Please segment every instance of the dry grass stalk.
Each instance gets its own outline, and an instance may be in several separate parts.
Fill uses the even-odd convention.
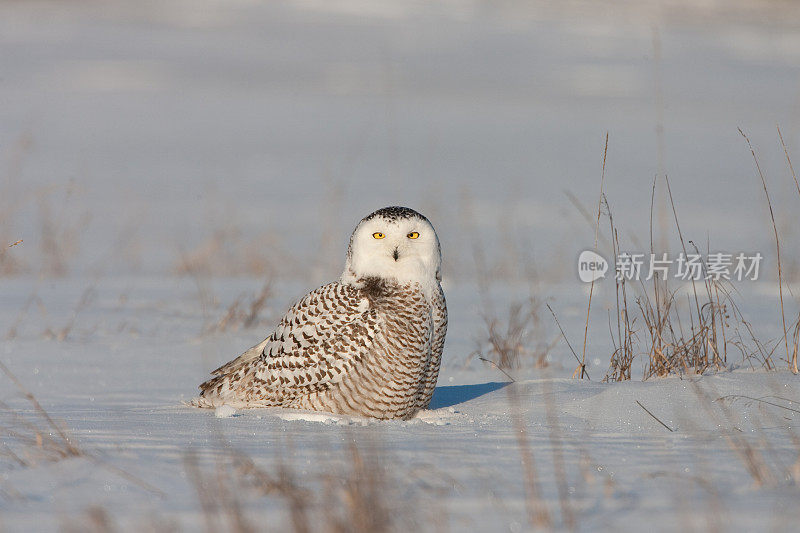
[[[525,488],[525,508],[529,524],[533,528],[548,528],[552,526],[552,520],[547,506],[541,497],[538,482],[538,475],[535,459],[530,444],[516,389],[512,386],[506,387],[514,432],[522,464],[522,475]],[[519,368],[525,350],[527,325],[532,314],[522,312],[522,306],[514,305],[509,310],[509,317],[505,330],[501,330],[498,320],[485,318],[487,329],[490,353],[494,355],[493,360],[479,358],[495,366],[512,381],[516,381],[508,372]],[[567,502],[561,510],[565,521],[572,519]],[[544,356],[538,360],[544,362]]]
[[[62,191],[57,188],[52,187],[37,191],[38,216],[40,227],[40,240],[39,244],[41,259],[41,273],[47,277],[62,277],[68,274],[70,261],[78,255],[79,249],[80,236],[89,224],[90,216],[86,211],[76,219],[72,219],[71,215],[74,210],[69,204],[72,191],[68,188]],[[50,197],[57,192],[64,192],[64,200],[58,200],[59,209],[51,209]]]
[[[775,242],[776,246],[780,304],[784,337],[783,335],[788,367],[793,373],[798,374],[797,357],[791,358],[788,343],[788,333],[785,315],[783,293],[783,281],[781,261],[781,250],[779,237],[773,209],[764,175],[761,170],[759,162],[748,136],[739,127],[739,131],[746,141],[753,157],[758,173],[762,183],[767,203],[774,232]]]
[[[33,146],[33,139],[30,133],[22,133],[10,147],[9,161],[4,181],[0,190],[0,243],[11,243],[15,232],[13,225],[14,219],[20,210],[23,204],[20,200],[22,193],[17,185],[19,181],[25,158]],[[0,276],[10,276],[18,274],[26,270],[27,265],[5,248],[0,250]],[[7,247],[10,248],[22,242],[21,238]]]
[[[692,370],[700,374],[709,368],[720,369],[726,364],[725,325],[724,317],[725,307],[719,296],[719,281],[705,275],[703,277],[706,289],[706,301],[701,303],[698,293],[695,280],[691,278],[696,316],[689,305],[689,333],[684,333],[681,315],[675,301],[675,291],[670,291],[666,279],[659,281],[658,273],[653,273],[653,306],[647,291],[642,287],[643,296],[637,300],[649,337],[649,362],[645,372],[645,379],[651,375],[662,376],[675,372],[682,373]],[[671,207],[684,255],[687,255],[686,247],[668,180],[665,176]],[[654,179],[651,200],[650,234],[651,244],[651,254],[655,253],[653,246],[653,211],[656,181]]]
[[[309,513],[311,501],[311,492],[300,486],[291,470],[284,463],[279,464],[277,476],[273,476],[256,465],[251,458],[238,452],[234,457],[234,466],[238,474],[244,479],[263,496],[270,496],[275,495],[284,498],[288,506],[294,533],[309,533],[311,530]]]
[[[800,349],[800,312],[798,312],[798,316],[795,322],[793,329],[793,350],[791,355],[793,367],[797,365],[798,357],[798,352]]]
[[[538,483],[538,473],[525,422],[522,415],[519,398],[514,385],[506,387],[510,408],[513,428],[517,443],[522,465],[523,480],[526,494],[525,505],[529,525],[534,529],[543,528],[548,529],[552,527],[552,519],[547,506],[541,495]]]
[[[674,432],[674,430],[656,416],[640,402],[636,399],[636,403],[650,416],[657,422],[666,429],[671,432]]]
[[[535,368],[543,368],[549,365],[547,357],[558,341],[558,336],[548,342],[544,339],[546,335],[540,313],[544,301],[533,295],[523,302],[512,302],[508,307],[507,317],[502,318],[495,313],[491,290],[495,276],[490,272],[482,240],[473,236],[471,244],[477,282],[477,291],[484,311],[482,315],[485,329],[476,341],[477,349],[467,357],[466,365],[475,357],[494,366],[514,381],[507,371],[517,370],[532,362]],[[469,197],[465,196],[465,207],[463,211],[467,220],[466,224],[471,224],[472,205]],[[526,273],[529,281],[533,284],[536,278],[535,272],[530,268],[522,268]],[[486,352],[488,357],[481,357]]]
[[[196,247],[190,251],[182,251],[179,257],[179,261],[175,267],[176,273],[180,275],[195,275],[199,273],[208,274],[218,273],[218,263],[221,257],[229,257],[226,247],[226,243],[237,241],[239,236],[237,231],[217,230],[210,236]]]
[[[19,328],[25,320],[31,306],[36,303],[42,316],[46,314],[44,303],[38,294],[32,294],[26,301],[24,305],[23,305],[14,321],[7,331],[5,337],[6,340],[10,340],[17,337]]]
[[[478,340],[478,349],[472,355],[480,355],[485,350],[489,358],[477,357],[494,365],[503,372],[518,370],[531,364],[535,368],[544,368],[548,366],[547,356],[558,342],[558,336],[549,342],[541,340],[544,334],[540,311],[542,302],[533,298],[523,304],[515,303],[509,306],[507,319],[502,319],[484,314],[485,336]]]
[[[260,319],[261,313],[265,307],[268,300],[272,294],[272,284],[271,280],[266,280],[258,294],[251,300],[247,302],[245,295],[241,295],[234,300],[228,307],[220,319],[215,323],[205,327],[204,329],[206,333],[223,332],[230,330],[237,330],[241,328],[249,328],[260,324]]]
[[[65,255],[65,250],[61,243],[58,227],[53,219],[51,209],[46,194],[41,194],[39,198],[40,240],[40,251],[42,258],[42,273],[47,277],[64,277],[67,273],[67,261]]]
[[[516,389],[511,386],[506,387],[514,431],[523,469],[523,480],[526,494],[525,505],[528,522],[532,528],[548,528],[553,524],[547,506],[540,496],[537,471],[533,451],[530,445],[527,431]],[[516,380],[508,373],[520,367],[522,356],[525,352],[526,334],[532,313],[523,313],[520,305],[512,305],[509,311],[509,318],[504,332],[500,329],[498,320],[485,317],[490,352],[494,355],[494,360],[481,359],[490,362],[513,381]],[[484,278],[479,284],[485,299],[488,303],[488,278]]]
[[[272,235],[264,233],[248,238],[243,237],[242,232],[228,221],[224,221],[217,225],[223,228],[212,232],[210,236],[190,250],[181,250],[174,267],[175,272],[179,275],[232,276],[245,276],[262,277],[274,274],[276,264],[269,257],[282,257],[281,265],[287,265],[287,271],[293,268],[295,272],[299,267],[292,259],[287,250],[282,250],[277,239]]]
[[[379,533],[391,530],[392,522],[392,513],[386,498],[387,486],[384,469],[374,454],[364,457],[353,439],[349,447],[352,469],[344,479],[337,496],[329,497],[326,507],[342,509],[344,514],[333,518],[329,523],[329,530],[335,533]]]
[[[782,401],[785,403],[796,405],[800,404],[800,402],[798,402],[785,398],[773,396],[768,396],[757,398],[745,395],[733,394],[725,396],[716,399],[716,401],[728,401],[733,402],[739,400],[744,400],[750,403],[757,403],[775,407],[794,413],[800,414],[800,409],[777,403],[777,401]]]
[[[220,318],[216,323],[205,326],[204,331],[209,333],[216,332],[223,332],[237,325],[240,317],[242,313],[241,309],[245,295],[241,293],[228,307]]]
[[[645,379],[652,376],[665,376],[675,372],[680,374],[692,371],[702,373],[711,367],[718,370],[724,367],[724,359],[720,357],[714,341],[715,329],[710,323],[716,304],[709,302],[702,305],[708,312],[702,313],[696,325],[692,324],[689,335],[684,335],[683,331],[674,327],[672,320],[679,320],[680,315],[675,304],[674,294],[665,290],[661,295],[662,301],[655,305],[661,310],[662,316],[658,316],[647,294],[637,300],[647,336],[647,347],[649,359],[645,369]]]
[[[12,382],[22,395],[33,407],[39,421],[29,419],[0,401],[0,407],[8,413],[12,420],[14,426],[0,426],[0,431],[12,438],[14,443],[20,446],[15,450],[7,443],[3,443],[0,456],[4,455],[21,467],[33,466],[41,461],[56,461],[79,457],[87,460],[119,476],[160,497],[165,497],[163,492],[130,473],[84,451],[72,439],[66,429],[56,422],[33,395],[4,364],[0,362],[0,369]]]
[[[788,165],[799,195],[800,195],[800,183],[795,172],[785,143],[779,126],[778,125],[777,130],[781,144],[783,148]]]
[[[675,205],[668,176],[665,175],[665,180],[671,208],[675,225],[681,243],[682,251],[685,257],[689,255],[681,228],[679,219]],[[699,302],[697,286],[696,280],[692,277],[691,281],[696,313],[699,318],[701,315],[701,310]]]
[[[659,283],[659,272],[652,273],[653,289],[655,317],[655,324],[662,325],[662,311],[668,312],[668,304],[664,303],[664,307],[662,310],[662,290],[666,294],[666,278]],[[654,247],[653,224],[655,194],[657,182],[657,176],[655,176],[653,182],[651,190],[650,218],[649,223],[650,248],[650,252],[654,257],[655,251]],[[653,347],[653,352],[658,353],[662,353],[662,339],[661,335],[656,335],[652,337]],[[648,325],[648,330],[653,331]]]
[[[795,324],[794,331],[792,351],[790,361],[790,367],[794,373],[798,373],[798,351],[800,347],[800,312],[798,318]],[[779,127],[776,128],[783,148],[788,165],[799,196],[800,194],[800,183],[794,169],[785,143],[781,131]]]
[[[76,256],[79,250],[78,244],[80,235],[87,225],[89,220],[88,212],[80,214],[77,219],[73,219],[74,205],[68,205],[69,198],[72,193],[72,187],[59,185],[42,188],[36,191],[27,190],[20,185],[24,159],[33,147],[33,137],[28,133],[24,133],[11,146],[9,161],[4,181],[0,184],[0,243],[9,243],[8,247],[0,250],[0,276],[16,275],[30,270],[30,265],[9,252],[8,248],[21,244],[23,239],[12,240],[12,236],[16,237],[15,221],[22,210],[27,208],[32,201],[38,203],[38,220],[40,225],[39,246],[40,257],[37,262],[44,276],[63,276],[68,272],[69,260]],[[64,192],[64,198],[59,198],[56,203],[60,207],[56,209],[51,208],[50,196],[55,192]]]
[[[617,329],[617,336],[615,340],[611,327],[611,323],[609,319],[609,329],[614,350],[611,355],[610,362],[610,367],[604,381],[622,381],[631,379],[632,364],[635,356],[634,349],[634,341],[638,342],[634,329],[635,318],[631,319],[628,310],[628,301],[626,279],[615,276],[616,319]],[[613,214],[607,199],[604,194],[603,201],[609,221],[615,273],[617,269],[617,258],[620,253],[619,236],[613,220]]]
[[[21,451],[14,451],[8,444],[4,443],[0,454],[4,454],[20,466],[31,466],[40,460],[51,461],[56,461],[72,457],[85,456],[84,452],[73,442],[66,430],[59,425],[41,405],[37,399],[1,361],[0,369],[12,382],[25,399],[30,403],[39,419],[43,422],[41,426],[16,412],[7,405],[2,403],[0,405],[13,419],[15,427],[0,427],[0,430],[22,446]]]
[[[688,372],[702,373],[709,369],[720,370],[726,367],[727,363],[727,321],[733,318],[737,320],[737,328],[743,321],[731,293],[722,280],[704,279],[705,293],[703,298],[696,294],[689,298],[689,304],[685,308],[688,312],[688,330],[684,329],[681,307],[676,300],[676,291],[669,290],[665,282],[659,291],[660,299],[658,305],[661,312],[657,315],[650,297],[643,288],[641,296],[636,301],[645,327],[648,362],[645,369],[645,379],[652,376],[664,376],[674,373],[682,374]],[[739,344],[747,358],[755,352],[746,348],[744,342]],[[702,267],[704,278],[708,270],[703,262]],[[693,312],[693,308],[699,310],[697,315]]]
[[[308,533],[312,531],[327,531],[333,533],[378,533],[392,530],[394,525],[393,515],[397,510],[398,502],[388,496],[392,489],[387,479],[386,458],[371,445],[369,454],[364,454],[353,438],[349,436],[350,444],[347,450],[347,465],[343,471],[322,475],[320,487],[313,489],[301,485],[297,474],[286,464],[279,462],[274,473],[261,468],[246,454],[231,449],[217,457],[212,470],[202,468],[196,451],[184,454],[184,466],[190,481],[195,489],[203,513],[206,531],[230,531],[243,533],[257,530],[245,509],[258,498],[277,498],[285,503],[289,516],[290,530],[296,533]]]
[[[66,521],[62,524],[61,529],[64,533],[113,533],[117,530],[111,517],[106,509],[100,506],[94,505],[89,507],[81,514],[79,518],[74,518]],[[148,530],[153,531],[149,527]]]
[[[500,320],[495,317],[484,317],[489,347],[490,360],[501,369],[518,369],[521,363],[520,359],[525,350],[525,338],[528,332],[529,314],[522,311],[522,305],[515,304],[509,307],[508,318],[503,328]]]
[[[716,422],[718,428],[722,428],[722,435],[731,449],[744,466],[751,477],[756,487],[772,486],[776,485],[776,477],[761,453],[760,446],[755,446],[751,444],[744,433],[736,428],[733,415],[730,409],[724,402],[714,403],[708,395],[696,381],[689,381],[691,384],[700,404],[710,419]],[[714,405],[718,405],[720,409],[714,409]]]
[[[185,530],[180,527],[176,518],[159,514],[148,514],[140,519],[136,525],[120,528],[115,525],[113,518],[107,509],[98,505],[92,505],[85,509],[80,515],[63,520],[59,529],[64,533],[112,533],[116,531],[134,531],[146,533],[180,533]]]
[[[206,530],[210,533],[221,531],[229,531],[239,533],[250,533],[255,530],[249,523],[243,512],[237,487],[233,487],[233,481],[228,469],[218,460],[215,475],[209,475],[200,468],[197,454],[189,453],[184,456],[184,466],[188,476],[197,493],[204,517]]]
[[[591,305],[595,280],[592,279],[590,286],[585,325],[584,337],[582,355],[580,364],[575,370],[573,374],[573,379],[579,372],[582,380],[586,374],[586,366],[585,362],[586,354],[586,348],[588,337],[588,330]],[[595,230],[594,251],[597,251],[601,210],[604,195],[603,188],[609,135],[607,131],[606,135],[601,175],[600,191],[598,201],[597,216],[595,222]]]
[[[569,341],[567,336],[558,319],[555,313],[548,303],[546,306],[550,312],[560,332],[562,337],[579,365],[582,363],[576,352]],[[587,380],[591,380],[587,370],[586,374]]]
[[[255,326],[259,321],[260,313],[264,308],[269,298],[272,294],[272,287],[271,280],[267,280],[262,287],[260,291],[255,298],[251,301],[247,312],[243,318],[243,327],[248,328]]]
[[[91,531],[99,533],[110,533],[116,530],[110,517],[104,508],[97,506],[93,506],[86,510],[87,522],[91,527]]]
[[[598,477],[601,478],[604,497],[611,498],[618,489],[617,484],[609,473],[607,468],[595,460],[584,446],[579,445],[581,454],[578,466],[582,481],[589,486],[595,485],[598,481]]]
[[[47,327],[42,334],[46,338],[56,340],[61,342],[67,339],[73,331],[77,322],[79,315],[93,303],[97,295],[97,292],[94,286],[89,286],[83,292],[79,300],[73,309],[69,319],[65,325],[55,330],[51,327]]]
[[[795,486],[800,479],[800,436],[796,432],[792,423],[800,412],[800,401],[793,400],[779,395],[769,395],[761,397],[753,397],[745,395],[732,394],[718,398],[714,402],[721,405],[723,409],[727,409],[737,402],[742,402],[747,407],[756,405],[760,414],[768,419],[765,423],[760,423],[758,427],[783,428],[787,436],[794,446],[794,451],[797,455],[795,462],[789,465],[777,457],[773,457],[774,482]],[[776,452],[769,443],[769,439],[762,433],[758,447],[765,453],[769,451]],[[751,414],[747,418],[758,420]],[[780,393],[781,388],[776,386],[776,392]]]
[[[556,407],[554,403],[555,400],[551,381],[545,379],[543,383],[546,418],[549,429],[549,436],[553,459],[553,465],[557,487],[560,511],[563,526],[570,530],[577,530],[577,523],[575,514],[570,497],[569,484],[567,479],[561,434],[561,428]]]

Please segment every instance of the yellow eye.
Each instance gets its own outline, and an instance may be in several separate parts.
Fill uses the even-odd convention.
[[[416,239],[418,238],[420,234],[417,232],[411,232],[406,236],[410,239]]]
[[[380,232],[376,232],[372,234],[373,238],[378,239],[382,239],[386,236],[382,233]]]

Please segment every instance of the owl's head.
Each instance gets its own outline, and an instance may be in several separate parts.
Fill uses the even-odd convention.
[[[383,278],[395,279],[401,282],[420,282],[424,288],[440,280],[441,254],[437,234],[428,219],[412,209],[404,207],[386,207],[372,213],[361,220],[351,236],[347,254],[347,260],[342,278],[342,282],[352,282],[360,278],[375,276]]]

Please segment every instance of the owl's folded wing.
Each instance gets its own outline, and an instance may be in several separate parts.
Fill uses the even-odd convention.
[[[224,403],[246,407],[282,405],[296,397],[326,390],[340,381],[358,365],[368,357],[381,330],[382,321],[360,290],[340,283],[332,283],[312,291],[287,311],[277,327],[269,337],[237,358],[214,371],[212,378],[200,385],[201,395],[191,403],[201,407],[215,407]]]
[[[325,390],[342,379],[370,353],[381,326],[380,319],[361,292],[349,285],[332,283],[310,292],[287,312],[274,332],[263,344],[255,378],[285,398]]]

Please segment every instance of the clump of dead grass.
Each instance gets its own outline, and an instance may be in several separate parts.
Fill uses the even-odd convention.
[[[39,245],[41,261],[40,266],[40,274],[46,277],[62,277],[68,274],[72,260],[79,255],[80,247],[80,237],[89,224],[91,218],[88,213],[84,212],[74,219],[72,215],[73,207],[70,202],[73,192],[71,186],[64,189],[43,189],[37,193],[38,215],[40,228]],[[64,193],[64,197],[58,199],[57,204],[59,206],[56,210],[51,207],[51,197],[56,192]]]
[[[33,407],[33,415],[28,414],[21,410],[13,408],[4,402],[0,402],[0,409],[4,412],[6,419],[0,426],[0,432],[9,437],[0,446],[0,457],[4,457],[17,467],[32,467],[45,462],[56,462],[73,458],[81,458],[105,469],[156,495],[163,497],[163,492],[136,476],[105,461],[80,447],[70,434],[66,427],[56,421],[44,408],[33,393],[25,387],[6,365],[0,362],[0,370],[7,377],[22,396]]]
[[[261,324],[261,315],[269,299],[272,295],[272,282],[269,278],[262,286],[259,292],[254,297],[249,298],[244,294],[240,295],[227,307],[222,315],[217,321],[205,326],[203,330],[207,333],[219,333],[227,331],[233,331],[243,328],[250,328]]]
[[[57,423],[41,405],[34,395],[30,392],[4,364],[0,362],[0,369],[13,384],[34,409],[34,416],[25,416],[4,403],[0,405],[10,420],[8,424],[0,426],[0,430],[10,438],[9,442],[4,442],[0,451],[0,455],[10,459],[19,466],[27,467],[45,461],[56,461],[72,457],[84,456],[84,452],[77,446],[66,430]]]
[[[800,350],[800,311],[795,320],[787,319],[784,297],[784,280],[780,239],[767,183],[749,138],[740,130],[752,154],[765,195],[773,230],[777,256],[777,273],[783,336],[777,341],[763,342],[758,339],[751,323],[747,321],[735,298],[736,290],[730,280],[710,275],[707,263],[703,261],[701,276],[674,288],[658,271],[653,275],[651,285],[615,276],[615,314],[609,316],[609,330],[613,348],[605,381],[631,380],[633,362],[639,355],[645,358],[644,378],[724,369],[729,365],[729,351],[738,351],[746,364],[775,370],[774,353],[779,346],[784,348],[789,369],[797,374],[797,357]],[[605,164],[601,178],[600,198],[596,219],[572,196],[572,201],[595,231],[595,250],[599,240],[610,246],[616,273],[618,256],[623,251],[611,208],[603,190]],[[700,251],[693,241],[684,239],[668,178],[663,176],[676,230],[684,257],[691,251],[698,255]],[[576,372],[585,369],[586,338],[592,302],[593,284],[590,289],[583,349]],[[653,182],[650,211],[650,252],[656,255],[653,236],[653,216],[657,178]],[[779,128],[778,133],[791,174],[800,195],[800,186]],[[611,239],[606,239],[599,231],[601,214],[607,216]],[[608,137],[605,138],[604,164],[608,148]]]
[[[281,264],[291,263],[290,255],[286,250],[282,250],[275,236],[268,233],[262,233],[251,238],[244,237],[241,230],[234,226],[228,225],[215,230],[205,239],[189,250],[182,251],[174,267],[174,272],[179,275],[206,276],[247,276],[260,277],[271,275],[276,271],[277,263],[272,258],[281,257]]]
[[[752,326],[744,317],[735,299],[735,289],[729,280],[711,275],[706,262],[702,261],[699,277],[677,287],[671,287],[669,279],[657,272],[653,273],[652,284],[648,286],[644,281],[633,282],[619,276],[615,280],[616,312],[614,321],[609,320],[609,329],[613,346],[609,369],[604,380],[615,381],[631,379],[633,361],[641,354],[645,358],[644,379],[674,374],[697,373],[727,368],[729,361],[729,351],[734,348],[740,352],[743,360],[752,366],[757,364],[767,369],[774,369],[772,358],[773,348],[768,348],[756,339]],[[608,200],[604,199],[603,203],[609,221],[615,272],[617,268],[616,261],[622,248]],[[685,257],[690,252],[682,233],[668,178],[664,177],[677,233]],[[700,255],[700,251],[690,239],[694,254]],[[651,253],[655,253],[652,247],[652,220],[651,216]],[[656,183],[654,179],[651,214]]]
[[[47,339],[55,340],[61,342],[69,338],[73,333],[79,317],[81,313],[91,306],[97,296],[97,291],[94,285],[91,285],[82,292],[80,297],[69,316],[66,322],[60,327],[53,327],[49,326],[43,331],[42,336]]]
[[[543,368],[549,365],[547,356],[558,341],[558,337],[547,341],[541,314],[543,303],[540,299],[533,297],[522,303],[513,303],[509,306],[505,317],[485,313],[483,320],[485,329],[477,340],[478,348],[471,354],[505,371],[515,371],[525,367]]]

